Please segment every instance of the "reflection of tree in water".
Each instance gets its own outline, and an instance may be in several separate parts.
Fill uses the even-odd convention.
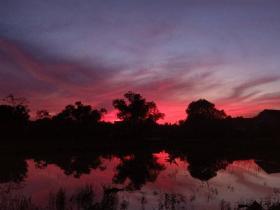
[[[96,169],[105,170],[102,160],[104,158],[109,159],[113,157],[119,157],[121,162],[116,168],[115,174],[113,177],[113,182],[119,184],[124,184],[128,183],[127,189],[139,189],[148,182],[154,182],[157,178],[160,172],[164,170],[164,166],[158,162],[153,153],[161,150],[157,149],[143,150],[138,149],[133,150],[132,148],[126,149],[120,149],[112,148],[108,149],[82,150],[78,150],[66,149],[58,152],[60,153],[53,156],[53,151],[46,151],[38,152],[40,147],[36,152],[32,151],[17,157],[16,152],[12,155],[6,155],[0,158],[0,183],[15,182],[21,182],[25,177],[27,173],[27,164],[25,159],[34,159],[37,167],[44,168],[49,164],[53,164],[61,168],[66,175],[71,175],[78,178],[84,174],[90,174],[92,169]],[[215,145],[203,147],[199,144],[186,147],[181,147],[175,146],[165,150],[169,155],[169,162],[173,162],[178,158],[189,163],[188,168],[191,176],[200,180],[206,181],[216,176],[218,171],[226,168],[226,166],[236,159],[257,159],[256,163],[268,173],[274,173],[279,171],[279,159],[277,159],[277,153],[270,150],[266,151],[260,150],[257,154],[254,150],[250,153],[248,148],[244,154],[239,151],[231,154]],[[9,148],[11,153],[13,148]],[[128,154],[133,154],[128,158]]]
[[[79,178],[81,175],[90,173],[92,169],[102,168],[101,166],[102,162],[99,155],[97,154],[80,154],[76,156],[71,155],[67,155],[63,154],[65,155],[51,156],[46,157],[43,159],[44,160],[40,159],[35,160],[37,164],[36,165],[41,168],[45,167],[49,164],[54,164],[62,169],[66,175],[74,175],[74,177]]]
[[[157,158],[150,153],[142,154],[136,153],[138,154],[135,154],[129,158],[123,158],[121,164],[117,166],[116,170],[117,170],[112,182],[120,184],[126,183],[124,182],[129,179],[129,183],[127,187],[128,189],[135,190],[139,189],[148,182],[154,182],[158,176],[161,171],[164,170],[164,166],[161,164],[157,162]]]
[[[218,160],[190,160],[192,159],[188,160],[189,164],[188,169],[192,177],[197,178],[203,181],[207,181],[212,178],[216,176],[218,171],[222,169],[225,169],[226,167],[229,163],[228,161]]]
[[[233,160],[225,155],[225,151],[221,150],[214,145],[210,145],[207,147],[202,147],[198,143],[197,147],[191,148],[187,150],[182,149],[171,151],[173,150],[168,150],[169,158],[169,162],[174,162],[177,158],[188,163],[188,170],[191,176],[202,181],[207,181],[212,178],[216,176],[218,171],[226,168]]]
[[[0,164],[1,168],[0,169],[0,183],[14,182],[18,183],[22,181],[23,181],[26,176],[27,172],[27,165],[26,161],[22,158],[14,156],[6,156],[0,158]]]
[[[139,189],[147,182],[154,182],[160,172],[160,171],[164,170],[164,166],[158,163],[156,158],[151,152],[141,153],[137,152],[128,158],[127,157],[127,153],[122,153],[117,155],[121,158],[122,163],[116,167],[116,173],[113,178],[113,183],[124,184],[126,180],[129,180],[128,189]],[[113,157],[114,155],[106,155],[102,153],[97,153],[91,154],[83,153],[85,154],[77,153],[76,155],[72,154],[67,155],[67,154],[52,156],[54,155],[41,156],[34,159],[37,167],[41,168],[45,168],[49,164],[54,164],[62,169],[66,175],[74,175],[74,177],[79,178],[81,175],[90,173],[92,169],[98,169],[104,170],[102,163],[101,157]]]

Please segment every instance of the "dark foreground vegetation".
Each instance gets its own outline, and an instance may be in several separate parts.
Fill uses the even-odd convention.
[[[40,141],[53,139],[70,141],[70,139],[81,138],[90,140],[92,144],[102,144],[106,142],[132,141],[137,144],[138,139],[152,141],[168,141],[198,139],[220,139],[224,138],[231,139],[251,139],[272,138],[277,139],[280,135],[280,110],[265,110],[253,118],[234,117],[229,116],[222,110],[218,110],[213,103],[203,99],[190,103],[186,110],[187,118],[176,124],[158,124],[157,121],[164,118],[164,114],[159,111],[155,102],[149,102],[139,94],[131,92],[127,92],[122,99],[117,99],[113,100],[113,107],[118,111],[117,116],[120,120],[113,123],[101,121],[103,116],[106,114],[106,109],[95,109],[88,105],[84,105],[81,101],[67,106],[60,112],[55,115],[51,116],[47,110],[41,110],[37,112],[36,119],[30,120],[29,110],[24,99],[16,98],[12,95],[5,98],[0,105],[0,123],[1,135],[3,139],[40,139]],[[98,139],[103,139],[99,143]]]
[[[129,209],[130,205],[129,201],[124,199],[120,199],[117,192],[114,188],[104,187],[101,199],[97,198],[92,186],[86,186],[69,195],[64,189],[60,189],[56,192],[51,192],[49,196],[46,200],[44,206],[33,203],[32,198],[23,195],[11,196],[8,197],[3,194],[0,194],[0,209],[11,210],[125,210]],[[280,201],[273,201],[269,199],[265,199],[260,201],[256,201],[240,202],[235,205],[221,201],[219,210],[234,210],[232,209],[241,210],[280,210]],[[153,210],[185,210],[189,209],[188,199],[183,196],[183,195],[171,193],[172,194],[164,193],[158,196],[159,198]],[[146,209],[146,199],[144,195],[139,201],[139,205],[142,210]]]

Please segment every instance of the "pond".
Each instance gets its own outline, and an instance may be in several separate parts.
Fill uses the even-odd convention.
[[[1,158],[0,187],[0,200],[3,206],[10,199],[28,198],[31,205],[42,207],[50,205],[50,197],[55,197],[59,192],[63,192],[63,208],[82,208],[73,203],[74,197],[86,187],[94,199],[89,202],[100,203],[104,197],[104,191],[111,193],[111,204],[117,209],[231,209],[237,208],[241,205],[253,201],[265,201],[276,202],[280,197],[280,164],[272,161],[257,159],[230,160],[220,159],[205,159],[189,157],[183,154],[175,155],[163,150],[154,153],[144,152],[137,152],[123,155],[106,153],[101,155],[93,153],[67,156],[63,154],[59,154],[32,158],[15,156]]]

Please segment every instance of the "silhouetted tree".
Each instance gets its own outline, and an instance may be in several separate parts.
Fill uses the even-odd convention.
[[[28,121],[29,117],[29,111],[26,107],[21,105],[14,107],[7,105],[0,105],[0,122],[3,123],[13,123],[17,124],[20,123],[24,123]]]
[[[36,119],[39,120],[44,120],[52,118],[51,117],[51,116],[47,110],[41,110],[37,111],[36,115]]]
[[[101,110],[94,109],[89,105],[85,105],[80,102],[77,102],[73,105],[67,105],[64,110],[54,117],[54,119],[64,122],[73,122],[81,124],[87,124],[96,123],[100,121],[102,117],[106,112],[106,109],[99,109]]]
[[[14,95],[10,95],[8,96],[2,100],[3,102],[0,106],[0,122],[7,123],[11,122],[15,123],[19,123],[26,122],[29,120],[29,110],[26,104],[25,103],[26,100],[21,98],[18,99],[13,96]]]
[[[226,120],[227,116],[223,110],[220,110],[216,109],[215,105],[212,103],[204,99],[200,99],[189,104],[188,109],[187,107],[186,112],[188,116],[186,122],[188,133],[189,134],[194,137],[219,137],[224,136],[228,134],[228,126]]]
[[[280,135],[279,131],[280,117],[280,110],[271,110],[265,109],[257,115],[254,119],[255,123],[254,122],[255,128],[255,132],[258,136],[262,136],[279,137]]]
[[[24,98],[23,97],[17,98],[12,94],[9,95],[2,99],[3,103],[4,102],[3,104],[9,105],[13,107],[20,106],[18,105],[26,106],[27,102],[28,101]]]
[[[159,111],[154,101],[149,102],[139,94],[130,91],[124,94],[124,99],[117,99],[113,100],[113,107],[119,111],[117,114],[118,118],[126,122],[136,123],[147,122],[155,122],[159,120],[164,118],[164,114]]]
[[[204,99],[199,99],[201,100],[195,101],[190,103],[186,111],[186,112],[188,115],[187,121],[194,121],[213,120],[217,120],[224,119],[227,117],[226,113],[222,110],[220,110],[216,109],[214,104]]]

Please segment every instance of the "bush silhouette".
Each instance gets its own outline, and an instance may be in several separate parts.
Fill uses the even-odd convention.
[[[17,135],[21,135],[21,137],[26,130],[29,122],[30,115],[29,117],[29,110],[27,106],[26,104],[25,106],[25,99],[18,99],[13,96],[14,95],[10,95],[1,101],[3,101],[3,102],[0,106],[0,123],[1,135],[7,137],[14,137]]]
[[[1,100],[4,102],[0,105],[0,122],[3,123],[24,123],[28,122],[29,118],[30,118],[29,114],[29,110],[30,111],[25,103],[26,103],[26,100],[23,98],[16,98],[12,95],[10,95],[5,98]]]
[[[192,102],[191,102],[186,110],[186,112],[188,115],[187,121],[197,121],[214,120],[218,120],[225,119],[227,116],[223,110],[220,110],[216,109],[214,104],[204,99],[199,99],[199,100]]]
[[[104,109],[99,109],[101,110],[94,109],[89,105],[85,105],[78,101],[73,105],[67,105],[62,112],[58,113],[54,118],[55,120],[63,122],[73,122],[79,124],[87,124],[85,125],[91,124],[98,123],[106,112],[106,110]]]
[[[36,112],[36,119],[39,120],[49,120],[51,117],[50,113],[46,110],[40,110]]]

